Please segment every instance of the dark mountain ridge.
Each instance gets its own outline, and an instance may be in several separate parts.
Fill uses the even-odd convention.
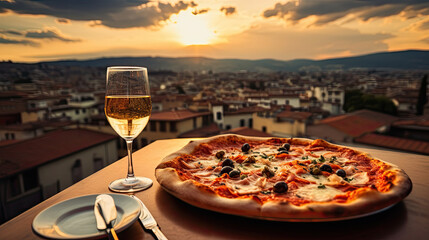
[[[217,72],[226,71],[234,72],[243,70],[250,71],[285,71],[316,70],[347,70],[357,68],[392,70],[429,70],[429,51],[423,50],[405,50],[407,51],[383,52],[357,56],[320,60],[300,59],[285,61],[270,59],[249,60],[243,59],[218,59],[202,57],[180,57],[176,58],[162,57],[120,57],[102,58],[86,60],[65,60],[45,62],[40,63],[44,64],[70,66],[80,66],[105,67],[115,65],[131,65],[144,66],[152,70],[193,71],[212,70]]]

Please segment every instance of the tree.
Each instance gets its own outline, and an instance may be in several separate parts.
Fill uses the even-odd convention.
[[[365,94],[358,90],[351,90],[346,92],[345,97],[345,101],[342,109],[346,112],[351,112],[362,109],[367,109],[388,114],[395,115],[397,114],[397,108],[390,98],[382,96],[377,96],[369,94]]]
[[[428,75],[426,74],[421,81],[421,84],[419,92],[418,99],[416,107],[417,111],[417,115],[423,115],[424,111],[424,107],[427,102],[428,102],[427,97],[427,81]]]

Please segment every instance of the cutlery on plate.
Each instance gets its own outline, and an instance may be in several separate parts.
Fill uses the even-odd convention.
[[[98,196],[97,197],[95,203],[94,209],[94,213],[96,218],[97,224],[97,228],[100,230],[104,230],[107,232],[109,240],[118,240],[118,238],[112,224],[112,222],[116,219],[117,215],[116,209],[113,198],[110,196],[106,194],[102,194]]]
[[[139,219],[144,228],[153,232],[158,240],[168,240],[166,236],[162,233],[156,221],[153,217],[150,212],[141,200],[137,197],[133,195],[129,195],[132,197],[137,200],[140,204],[141,206],[141,210],[140,214]]]

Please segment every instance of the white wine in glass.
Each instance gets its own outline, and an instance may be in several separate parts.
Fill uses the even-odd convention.
[[[133,141],[142,131],[148,123],[152,110],[148,77],[146,68],[138,67],[116,67],[107,67],[105,107],[105,114],[110,124],[117,134],[125,140],[127,144],[128,160],[128,169],[126,178],[116,180],[109,184],[109,189],[116,192],[134,192],[143,190],[149,188],[153,184],[152,180],[144,177],[136,177],[134,173],[132,157],[132,145]]]

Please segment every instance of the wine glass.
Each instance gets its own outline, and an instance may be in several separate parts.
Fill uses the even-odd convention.
[[[116,192],[134,192],[143,190],[151,187],[153,183],[151,179],[143,177],[135,177],[134,172],[132,158],[132,149],[133,141],[142,131],[148,123],[152,109],[147,68],[138,67],[112,66],[107,68],[105,107],[105,114],[110,124],[117,134],[122,137],[126,141],[128,156],[128,168],[126,178],[116,180],[110,183],[109,189]]]

